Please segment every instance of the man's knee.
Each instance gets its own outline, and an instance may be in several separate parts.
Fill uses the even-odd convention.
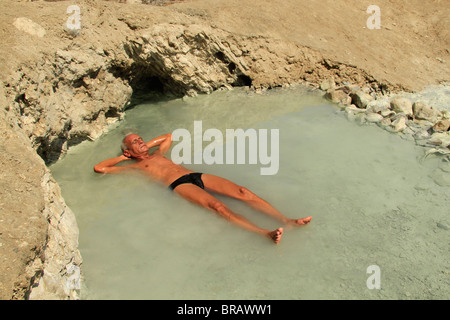
[[[218,200],[212,200],[214,201],[210,201],[209,204],[208,204],[211,209],[215,211],[221,211],[225,210],[225,204]]]
[[[238,194],[239,192],[239,194],[238,198],[245,201],[247,200],[251,200],[255,198],[255,194],[248,189],[244,187],[239,187]]]
[[[218,200],[214,200],[209,203],[209,208],[218,213],[221,215],[227,215],[228,210],[225,204]]]

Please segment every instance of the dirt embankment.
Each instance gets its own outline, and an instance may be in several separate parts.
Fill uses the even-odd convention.
[[[81,30],[67,30],[67,22],[77,11],[67,11],[72,2],[1,0],[0,5],[0,78],[2,82],[0,117],[0,163],[2,167],[0,201],[0,298],[76,298],[77,282],[72,282],[81,263],[77,246],[77,228],[71,211],[65,204],[44,163],[56,159],[72,145],[86,139],[95,139],[113,122],[119,120],[132,95],[141,90],[154,89],[177,95],[207,93],[222,87],[249,85],[256,89],[300,83],[319,87],[324,80],[332,79],[338,85],[348,83],[371,87],[376,92],[386,93],[390,90],[418,91],[428,85],[450,80],[449,64],[450,60],[450,8],[446,1],[380,0],[375,4],[380,8],[380,29],[368,29],[367,20],[373,13],[365,12],[373,1],[291,0],[278,1],[260,0],[200,0],[184,1],[168,6],[157,6],[106,1],[82,0],[77,2],[81,24]]]
[[[194,24],[210,27],[248,38],[266,38],[268,42],[281,41],[316,50],[326,58],[357,67],[380,81],[385,81],[409,90],[420,90],[426,85],[449,79],[450,33],[448,28],[450,8],[443,0],[421,1],[417,0],[403,1],[379,0],[376,5],[380,8],[380,29],[369,29],[366,22],[372,14],[365,12],[372,2],[357,0],[339,2],[328,0],[296,1],[232,0],[228,1],[212,0],[195,0],[164,7],[120,4],[113,1],[79,1],[83,28],[80,36],[75,39],[68,37],[63,28],[70,14],[65,12],[70,3],[64,1],[49,3],[41,1],[30,3],[22,1],[6,0],[2,2],[2,17],[0,27],[3,45],[1,49],[1,73],[3,77],[10,75],[18,64],[39,58],[42,52],[52,54],[58,49],[73,45],[100,45],[104,47],[123,41],[125,36],[162,23],[187,26]],[[42,38],[25,35],[13,26],[14,19],[21,16],[28,17],[46,30],[46,35]]]

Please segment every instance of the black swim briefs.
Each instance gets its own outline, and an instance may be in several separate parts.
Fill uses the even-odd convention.
[[[196,172],[192,173],[190,173],[183,176],[179,178],[172,183],[170,184],[169,189],[173,190],[178,186],[182,184],[189,183],[193,184],[203,189],[204,189],[204,185],[202,180],[201,177],[202,173]]]

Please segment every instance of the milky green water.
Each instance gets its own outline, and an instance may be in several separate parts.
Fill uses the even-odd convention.
[[[424,149],[372,125],[360,126],[347,120],[344,115],[321,98],[299,89],[274,90],[262,95],[251,94],[243,90],[220,92],[205,96],[144,104],[127,111],[125,120],[115,129],[93,142],[85,142],[71,149],[65,157],[50,168],[61,187],[64,198],[76,215],[80,230],[80,250],[84,260],[82,298],[87,299],[449,299],[449,211],[450,205],[449,164],[438,157],[430,156],[423,160]],[[279,170],[276,175],[260,176],[260,165],[186,165],[189,169],[220,175],[247,187],[271,203],[287,216],[295,218],[313,216],[312,222],[307,226],[285,231],[281,244],[275,245],[265,238],[232,225],[206,210],[186,202],[161,186],[149,183],[147,179],[140,177],[95,174],[91,167],[104,159],[119,155],[122,134],[132,128],[147,140],[181,127],[192,131],[195,120],[202,120],[203,130],[214,128],[221,130],[241,128],[279,129]],[[234,210],[260,226],[269,229],[278,228],[280,224],[234,200],[221,198]],[[380,289],[368,289],[367,279],[372,283],[380,283]],[[368,267],[378,265],[380,273],[367,272]]]

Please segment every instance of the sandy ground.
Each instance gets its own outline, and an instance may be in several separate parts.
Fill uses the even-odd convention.
[[[161,23],[196,23],[212,26],[238,34],[292,41],[319,51],[329,58],[361,68],[378,79],[385,79],[392,83],[401,84],[407,89],[418,90],[430,84],[450,79],[449,65],[450,61],[450,7],[445,0],[432,0],[425,2],[417,0],[400,1],[380,0],[375,4],[380,8],[380,29],[369,29],[366,21],[373,15],[366,12],[373,1],[350,0],[343,2],[328,0],[286,0],[282,1],[254,0],[204,0],[188,1],[164,7],[87,0],[79,2],[85,31],[82,38],[86,44],[116,41],[123,38],[124,33],[131,31],[124,27],[124,20],[138,21],[139,28]],[[53,52],[58,48],[69,46],[71,42],[62,29],[69,16],[66,12],[69,2],[26,2],[15,0],[2,0],[1,5],[0,33],[2,44],[0,51],[0,72],[3,79],[19,64],[44,52]],[[42,38],[25,35],[13,26],[14,19],[20,16],[28,17],[46,29],[47,34]]]
[[[328,0],[285,0],[281,1],[265,0],[192,0],[163,7],[92,0],[68,1],[35,1],[1,0],[0,5],[0,78],[5,86],[19,67],[37,59],[44,54],[51,54],[60,49],[71,47],[73,41],[63,29],[69,15],[66,11],[69,5],[77,3],[81,9],[83,32],[76,42],[81,46],[107,46],[120,43],[121,39],[133,34],[133,26],[139,29],[163,23],[194,24],[210,26],[241,35],[287,41],[316,50],[330,59],[355,66],[381,81],[385,80],[409,91],[423,90],[427,85],[450,81],[450,6],[448,0],[379,0],[375,1],[353,0],[342,1]],[[17,17],[29,18],[44,28],[47,33],[42,37],[32,36],[19,31],[13,24]],[[13,193],[22,183],[17,179],[15,183],[4,189],[0,204],[12,204],[8,199],[14,199],[15,203],[26,203],[30,194],[26,192]],[[380,9],[381,29],[369,29],[366,22],[371,15],[366,8],[375,3]],[[0,237],[15,233],[15,224],[1,223]],[[25,208],[7,209],[2,206],[2,222],[11,221],[11,214]],[[11,269],[5,269],[6,264],[2,263],[0,269],[2,280],[10,280]],[[12,156],[1,156],[0,163],[3,167],[14,166]],[[15,177],[2,171],[1,178],[3,184]],[[37,190],[40,186],[27,184],[26,188]],[[12,257],[2,255],[2,261],[11,261]],[[6,134],[2,134],[1,146],[5,145]],[[26,263],[27,256],[20,259]],[[12,296],[8,293],[0,297]]]

